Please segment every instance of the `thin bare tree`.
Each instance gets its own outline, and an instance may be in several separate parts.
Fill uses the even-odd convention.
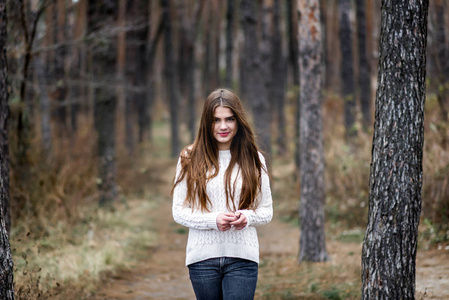
[[[299,261],[311,261],[316,262],[328,260],[325,241],[324,216],[325,189],[324,184],[324,156],[322,130],[322,106],[323,66],[322,59],[323,55],[322,38],[320,19],[320,6],[318,0],[306,0],[297,2],[300,15],[299,26],[299,58],[300,80],[300,116],[300,143],[301,147],[300,168],[300,177],[301,183],[299,217],[301,232],[300,238]]]

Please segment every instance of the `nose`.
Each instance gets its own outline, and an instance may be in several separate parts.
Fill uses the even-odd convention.
[[[227,128],[225,120],[221,120],[223,121],[220,121],[220,125],[219,128],[222,129],[226,129]]]

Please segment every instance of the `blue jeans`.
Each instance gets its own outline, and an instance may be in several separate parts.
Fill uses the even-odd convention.
[[[195,263],[188,266],[190,278],[197,300],[249,300],[254,299],[254,296],[257,283],[258,271],[258,264],[255,262],[239,258],[223,257],[205,260]]]

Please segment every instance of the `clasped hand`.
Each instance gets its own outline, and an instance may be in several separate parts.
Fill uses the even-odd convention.
[[[217,219],[217,226],[220,231],[225,231],[229,230],[233,225],[236,230],[240,230],[246,227],[247,223],[247,219],[245,215],[238,211],[235,213],[222,213],[218,214]]]

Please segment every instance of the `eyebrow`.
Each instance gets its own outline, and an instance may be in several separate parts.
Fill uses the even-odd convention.
[[[231,115],[231,116],[224,117],[224,119],[230,118],[234,117],[235,119],[235,115]],[[220,118],[219,118],[215,116],[214,115],[214,119],[222,119]]]

